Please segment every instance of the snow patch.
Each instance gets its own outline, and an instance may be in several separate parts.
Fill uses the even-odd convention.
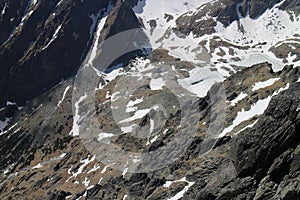
[[[182,179],[174,181],[168,181],[162,186],[168,188],[170,187],[172,183],[180,182],[184,182],[188,183],[188,185],[184,187],[184,189],[176,194],[176,195],[168,199],[171,200],[177,200],[183,197],[186,192],[187,192],[189,188],[193,186],[195,182],[191,182],[187,181],[186,177],[183,177]]]
[[[264,88],[268,87],[272,85],[277,81],[281,79],[279,78],[274,78],[264,81],[255,83],[255,84],[252,89],[252,91],[254,91]]]
[[[135,107],[135,105],[143,102],[143,98],[140,99],[132,100],[129,101],[126,108],[126,112],[132,112],[137,111],[137,109],[139,108]]]
[[[245,130],[248,128],[252,128],[258,121],[257,119],[254,123],[250,124],[243,128],[239,131],[236,133],[234,134],[236,135]]]
[[[210,69],[201,67],[197,67],[188,72],[190,73],[190,77],[183,79],[179,79],[178,82],[181,85],[186,89],[195,94],[199,97],[204,97],[208,94],[207,93],[213,84],[223,81],[225,79],[217,72],[211,71]]]
[[[102,132],[104,133],[99,133],[98,136],[98,141],[102,140],[106,138],[109,138],[114,136],[114,134],[110,133],[106,133]]]
[[[151,91],[152,90],[161,90],[166,83],[163,79],[164,78],[158,78],[156,79],[151,79],[150,84]]]
[[[3,16],[6,12],[7,4],[6,2],[1,12],[1,16]]]
[[[233,100],[231,102],[231,106],[235,106],[238,102],[242,100],[248,96],[249,95],[243,92],[242,92],[238,95],[240,96],[238,96]]]
[[[31,168],[34,169],[42,168],[44,166],[40,163],[39,163],[35,166]]]
[[[120,121],[119,123],[125,123],[133,121],[137,119],[141,119],[142,118],[149,113],[152,109],[156,110],[159,109],[159,106],[153,106],[153,107],[149,109],[145,109],[137,110],[132,117],[130,117],[126,119]]]
[[[49,46],[49,45],[53,43],[53,42],[57,37],[59,32],[60,32],[62,25],[62,24],[58,26],[53,35],[51,39],[42,49],[43,50],[47,49]]]
[[[5,120],[3,121],[0,120],[0,135],[3,135],[4,133],[4,129],[8,126],[11,119],[12,118],[5,118]]]
[[[78,101],[74,104],[75,108],[75,111],[73,119],[73,126],[71,131],[69,132],[74,136],[78,136],[79,134],[80,122],[81,118],[79,114],[79,104],[83,102],[87,97],[86,93],[85,95],[81,96]]]
[[[71,174],[72,173],[72,177],[71,175],[66,181],[67,183],[71,178],[75,177],[75,178],[80,174],[84,171],[83,170],[87,165],[95,160],[95,156],[93,156],[90,160],[90,156],[89,156],[85,159],[80,161],[81,164],[82,162],[82,165],[78,168],[77,172],[72,172],[71,173],[71,169],[68,170],[68,174]]]
[[[71,87],[72,86],[67,86],[64,91],[63,94],[62,99],[58,102],[57,107],[59,107],[65,98],[66,94]]]
[[[222,133],[219,135],[219,139],[220,138],[224,136],[228,133],[230,132],[237,126],[244,121],[248,120],[254,117],[254,116],[263,114],[264,112],[267,108],[272,97],[273,96],[270,96],[266,98],[258,101],[253,105],[251,106],[250,110],[246,111],[245,111],[243,107],[242,111],[238,112],[237,115],[237,116],[232,123],[232,125],[224,129]]]

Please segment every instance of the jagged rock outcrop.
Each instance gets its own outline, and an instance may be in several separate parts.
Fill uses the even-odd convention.
[[[257,0],[234,0],[230,1],[222,0],[217,0],[219,1],[210,2],[201,6],[193,13],[188,13],[179,17],[176,21],[177,27],[175,29],[187,35],[191,33],[197,36],[202,36],[206,34],[210,34],[214,33],[218,22],[220,22],[222,26],[226,27],[235,21],[239,22],[240,18],[249,16],[250,18],[255,19],[262,15],[266,10],[270,9],[280,2],[284,2],[280,6],[281,10],[291,11],[298,15],[299,11],[299,2],[295,1],[291,1],[273,0],[269,1]]]
[[[115,1],[111,10],[101,10],[109,5],[108,1],[76,1],[65,0],[61,2],[40,0],[37,7],[33,5],[26,8],[35,10],[24,22],[23,26],[8,42],[1,44],[0,55],[0,105],[10,100],[21,104],[28,100],[22,109],[10,101],[5,109],[0,107],[0,118],[1,122],[9,118],[9,125],[4,127],[0,134],[0,199],[125,199],[150,200],[175,198],[179,199],[258,200],[298,200],[300,196],[300,71],[299,66],[288,65],[275,72],[275,67],[265,61],[255,65],[246,67],[234,65],[227,72],[226,66],[217,68],[212,64],[207,67],[208,63],[196,65],[188,61],[184,61],[170,53],[171,49],[183,50],[178,46],[172,46],[168,51],[162,47],[154,50],[150,56],[143,51],[131,52],[113,61],[111,66],[121,62],[126,68],[109,73],[112,69],[97,74],[95,70],[93,75],[99,79],[93,101],[95,122],[99,122],[101,130],[96,129],[96,139],[108,133],[107,143],[135,153],[147,153],[155,151],[172,142],[181,127],[181,120],[185,117],[189,118],[188,123],[183,124],[187,131],[194,121],[197,129],[193,135],[186,131],[183,135],[191,141],[183,140],[183,145],[187,147],[178,157],[158,170],[133,173],[126,168],[126,161],[123,171],[96,158],[76,130],[89,115],[89,111],[82,115],[78,111],[84,104],[72,96],[80,83],[76,85],[72,73],[81,65],[87,67],[99,67],[106,57],[110,60],[110,55],[116,46],[105,46],[103,42],[127,30],[144,27],[132,9],[138,0]],[[198,36],[214,32],[217,21],[226,26],[249,13],[251,18],[255,18],[279,1],[251,1],[241,0],[225,1],[221,0],[211,4],[206,4],[194,13],[177,18],[177,30],[185,34],[193,33]],[[201,97],[191,94],[197,101],[185,101],[181,104],[169,85],[164,85],[164,77],[170,75],[172,84],[190,82],[183,91],[213,77],[205,77],[207,71],[214,72],[220,69],[228,73],[216,84],[207,83],[211,87],[206,96]],[[228,48],[228,53],[233,55],[253,47],[236,44],[217,36],[203,40],[199,45],[209,51],[207,56],[213,57],[214,53],[225,56]],[[133,131],[125,132],[111,111],[120,107],[123,96],[128,96],[129,103],[123,106],[130,118],[139,126],[148,137],[135,137]],[[7,27],[9,31],[21,21],[22,15],[15,16],[17,21],[8,23],[7,19],[14,15],[10,8],[20,8],[22,14],[26,10],[25,1],[0,1],[0,9],[9,4],[9,8],[4,10],[10,14],[0,16],[0,26]],[[121,38],[118,48],[132,48],[149,41],[144,31],[136,31],[128,41]],[[208,142],[213,144],[210,150],[203,153],[203,146],[210,124],[219,117],[213,114],[212,110],[225,112],[222,117],[224,121],[217,123],[213,137]],[[130,81],[118,82],[128,78],[141,80],[145,79],[151,81],[128,95]],[[281,5],[283,9],[297,9],[298,2],[287,0]],[[92,53],[91,44],[97,45],[96,59],[86,65],[87,57]],[[158,103],[163,107],[167,113],[148,108]],[[181,146],[175,146],[164,153],[170,155],[179,151]],[[151,110],[141,118],[135,117],[136,112]],[[191,106],[194,112],[187,116],[180,115]],[[3,36],[8,37],[8,31],[0,29],[0,43]],[[95,32],[99,20],[103,26],[99,35]],[[289,47],[296,56],[298,50],[287,44],[276,46]],[[245,116],[240,123],[234,124],[240,113]],[[151,121],[154,115],[160,123],[159,127]],[[232,125],[236,125],[222,136],[221,132]],[[217,20],[200,19],[207,14]],[[189,93],[182,92],[179,96],[186,100]],[[223,100],[222,106],[214,107],[215,103]],[[107,157],[112,160],[119,155],[113,154]],[[158,27],[160,22],[154,20],[152,25]],[[52,39],[61,24],[56,39]],[[144,57],[132,61],[138,54]],[[159,155],[153,159],[160,160],[165,159]],[[70,78],[58,84],[61,78]],[[278,49],[272,49],[279,54],[283,53]],[[226,95],[219,92],[224,87]],[[155,83],[157,88],[153,89],[151,83]],[[166,32],[165,38],[169,37],[171,33]],[[171,76],[169,71],[174,72],[176,76]],[[152,135],[154,129],[160,130]],[[253,10],[258,5],[261,9]],[[148,131],[153,124],[153,131]],[[204,69],[197,73],[196,69]],[[263,105],[255,106],[263,101]],[[90,129],[85,129],[88,135]]]
[[[9,100],[20,105],[33,98],[50,88],[59,83],[62,79],[66,79],[76,72],[80,65],[92,41],[94,29],[91,16],[97,14],[99,10],[107,8],[109,1],[99,1],[95,2],[87,1],[61,1],[57,0],[53,1],[27,1],[9,1],[5,2],[1,1],[1,8],[6,7],[5,12],[0,18],[0,42],[1,46],[0,55],[0,91],[1,95],[0,102],[1,108]]]
[[[72,120],[69,113],[71,108],[71,91],[70,89],[62,103],[45,123],[43,122],[51,107],[58,100],[66,85],[61,86],[37,100],[35,104],[38,105],[43,102],[43,106],[32,112],[30,119],[19,125],[22,129],[13,128],[10,133],[2,136],[1,163],[9,162],[1,167],[9,171],[2,178],[1,193],[2,197],[8,197],[17,198],[24,194],[30,198],[45,197],[55,199],[64,198],[71,195],[71,199],[75,199],[85,195],[87,199],[122,199],[126,194],[129,198],[138,199],[164,199],[172,197],[193,182],[193,186],[185,193],[184,199],[297,199],[299,195],[299,165],[300,151],[299,124],[300,120],[299,107],[299,83],[295,83],[299,72],[298,68],[287,67],[284,73],[277,73],[284,82],[275,86],[281,88],[287,80],[291,84],[290,88],[273,97],[266,112],[258,120],[254,127],[245,130],[236,135],[226,136],[217,141],[214,148],[206,155],[199,157],[203,135],[199,133],[206,130],[201,126],[200,131],[184,154],[172,164],[154,172],[142,173],[125,173],[105,166],[100,162],[92,158],[83,145],[80,139],[69,136],[71,121],[64,123],[67,119]],[[230,94],[237,91],[236,87],[244,88],[253,81],[249,78],[250,74],[260,73],[262,78],[268,79],[273,73],[269,65],[263,64],[243,70],[226,80],[226,85]],[[132,150],[155,150],[175,134],[172,123],[176,123],[178,113],[169,118],[170,129],[164,137],[159,137],[156,142],[145,148],[143,144],[144,140],[135,140],[132,144],[133,138],[122,135],[113,142],[123,145]],[[204,115],[202,121],[209,120],[211,106],[209,96],[198,101],[201,111]],[[262,98],[275,92],[275,88],[269,88],[259,92]],[[179,180],[185,177],[188,182],[182,181],[174,182],[168,187],[164,186],[167,181]],[[248,103],[258,100],[255,95],[249,92]],[[112,82],[103,89],[103,94],[116,83]],[[87,179],[93,187],[87,189],[84,184]],[[246,78],[250,79],[241,85],[237,83]],[[37,123],[42,123],[41,129],[35,129]],[[26,115],[19,114],[20,119],[26,119]],[[19,182],[20,187],[14,185],[15,180]],[[78,173],[80,168],[82,171],[75,178],[74,174]],[[103,106],[102,109],[109,109],[110,106]],[[39,163],[41,163],[41,167],[34,167]],[[49,100],[44,101],[49,94]],[[16,146],[15,141],[20,141]],[[33,188],[37,191],[32,193]],[[10,190],[10,186],[15,188]],[[39,189],[35,189],[39,185]]]
[[[99,57],[94,61],[94,65],[102,66],[107,60],[108,64],[106,69],[102,70],[106,72],[110,72],[113,68],[112,67],[117,65],[126,66],[131,59],[141,56],[145,54],[142,47],[143,44],[148,43],[148,39],[143,30],[142,29],[142,24],[136,16],[131,7],[132,2],[127,3],[127,1],[124,2],[120,0],[118,0],[114,7],[108,15],[100,35],[98,43],[98,48],[101,49],[101,53]],[[127,53],[119,55],[115,55],[117,51],[114,49],[122,49]],[[126,52],[126,48],[135,50],[133,51]]]

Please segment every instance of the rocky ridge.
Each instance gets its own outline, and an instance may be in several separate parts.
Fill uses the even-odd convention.
[[[76,119],[76,105],[84,106],[72,98],[74,90],[74,78],[70,78],[58,84],[34,98],[21,108],[14,104],[5,107],[3,118],[13,117],[0,135],[1,146],[0,151],[0,195],[1,199],[166,199],[170,198],[197,199],[298,199],[300,195],[299,184],[299,154],[300,150],[299,125],[300,119],[299,98],[299,66],[287,65],[280,70],[274,70],[274,63],[263,62],[255,65],[244,66],[236,64],[229,67],[222,64],[220,68],[213,65],[197,64],[178,58],[162,47],[153,51],[149,57],[130,60],[126,57],[116,62],[121,63],[127,60],[128,66],[100,74],[98,78],[100,83],[95,95],[95,107],[98,121],[106,132],[121,133],[110,138],[112,143],[133,152],[152,152],[171,142],[178,130],[181,110],[175,97],[164,83],[163,68],[153,67],[163,65],[179,74],[175,80],[178,84],[182,84],[182,80],[201,88],[205,93],[189,89],[197,99],[194,105],[201,114],[197,131],[187,149],[171,164],[154,172],[134,173],[118,170],[97,160],[84,143],[74,132],[74,125],[81,125]],[[117,95],[115,89],[120,80],[133,74],[150,81],[128,98],[136,104],[128,110],[131,117],[138,111],[147,108],[159,99],[169,112],[163,128],[156,134],[140,139],[131,136],[131,132],[125,133],[112,116],[112,106]],[[131,9],[137,2],[123,3],[119,0],[108,14],[93,15],[102,23],[100,17],[106,18],[99,38],[98,43],[121,31],[141,26],[141,21]],[[222,130],[217,130],[213,149],[203,156],[201,153],[201,148],[210,124],[214,120],[211,116],[214,103],[212,96],[220,87],[225,87],[226,95],[225,102],[226,116]],[[236,49],[251,48],[244,45],[239,46],[220,37],[203,41],[202,47],[208,47],[206,56],[212,57],[219,47],[231,49],[238,56]],[[163,117],[163,113],[152,111],[140,118],[134,119],[134,123],[147,130],[151,127],[151,119],[153,115]],[[210,75],[216,75],[221,68],[229,73],[222,73],[222,77],[210,82],[204,73],[194,79],[194,73],[198,68]],[[278,2],[265,3],[261,1],[255,3],[265,10]],[[132,23],[120,25],[125,16],[132,18]],[[284,1],[283,5],[289,5],[293,10],[297,8],[292,1]],[[78,3],[63,1],[61,5],[71,3],[75,8]],[[54,40],[53,46],[60,44],[59,36]],[[84,45],[90,39],[86,30]],[[160,87],[153,90],[153,80]],[[247,8],[247,1],[243,1],[241,6]],[[216,65],[226,60],[214,60]],[[39,47],[35,46],[31,52],[38,51]],[[58,6],[62,13],[66,8]],[[98,10],[92,5],[89,9],[95,9],[95,14]],[[97,31],[96,21],[93,30]],[[139,103],[138,99],[146,99]],[[265,11],[251,16],[260,15]],[[86,4],[91,1],[81,1]],[[95,32],[93,38],[98,37]],[[54,34],[56,29],[52,26]],[[108,3],[101,6],[107,7]],[[129,57],[135,58],[136,54]],[[52,55],[50,51],[46,55]],[[64,30],[63,25],[60,30]]]

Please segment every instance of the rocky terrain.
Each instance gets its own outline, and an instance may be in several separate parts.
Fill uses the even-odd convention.
[[[193,0],[189,2],[180,0],[175,4],[168,0],[97,1],[41,0],[20,1],[0,0],[0,176],[0,199],[199,199],[300,200],[300,56],[299,51],[300,31],[299,2],[292,0],[256,1],[238,0],[225,1]]]

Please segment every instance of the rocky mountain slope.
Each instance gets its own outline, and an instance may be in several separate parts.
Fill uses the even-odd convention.
[[[295,200],[300,199],[300,58],[299,50],[300,32],[299,2],[292,0],[263,1],[259,0],[196,0],[188,1],[119,0],[113,1],[25,0],[18,1],[0,0],[0,164],[0,199],[206,199],[272,199]]]

